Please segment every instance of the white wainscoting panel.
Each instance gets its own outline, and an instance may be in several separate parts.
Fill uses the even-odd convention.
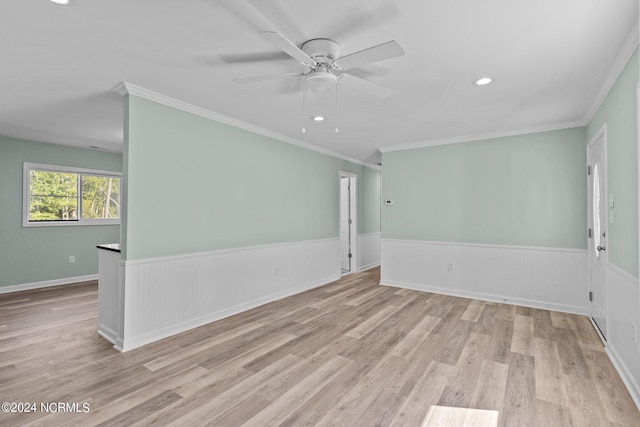
[[[340,243],[338,238],[260,246],[179,256],[129,261],[125,262],[124,283],[124,340],[117,346],[122,352],[261,305],[294,294],[337,280],[340,276]]]
[[[115,344],[118,337],[118,330],[119,318],[122,314],[120,303],[120,274],[119,267],[121,259],[121,253],[103,249],[98,249],[98,256],[99,283],[98,294],[98,333],[106,339]]]
[[[382,238],[381,243],[381,256],[382,260],[381,279],[382,284],[452,295],[500,302],[572,313],[587,314],[588,306],[587,259],[586,250],[473,244],[391,239]],[[453,263],[451,272],[448,263]]]
[[[380,232],[376,232],[374,233],[358,234],[357,237],[356,248],[357,260],[356,271],[361,271],[380,265]]]
[[[634,340],[634,325],[640,328],[640,300],[639,283],[637,278],[623,270],[613,264],[609,263],[607,271],[607,338],[606,348],[609,355],[639,409],[640,409],[640,344]],[[640,340],[640,331],[635,331],[636,339]]]

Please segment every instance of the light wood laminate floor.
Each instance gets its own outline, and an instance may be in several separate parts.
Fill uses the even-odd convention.
[[[372,426],[376,425],[427,426],[640,426],[640,416],[587,317],[380,286],[378,269],[347,276],[333,283],[122,354],[97,334],[97,284],[93,283],[0,295],[0,398],[3,402],[66,403],[88,404],[89,412],[65,413],[0,413],[0,425],[75,426],[79,425],[272,426]]]

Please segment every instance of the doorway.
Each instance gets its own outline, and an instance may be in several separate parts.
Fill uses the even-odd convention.
[[[339,208],[340,242],[340,256],[341,276],[355,271],[355,265],[354,261],[355,257],[356,227],[356,216],[355,212],[356,208],[356,175],[345,172],[340,172],[340,199]]]
[[[606,297],[608,256],[607,251],[608,225],[608,214],[609,202],[606,181],[606,125],[604,125],[592,139],[587,146],[588,200],[587,212],[588,216],[588,254],[590,315],[602,336],[606,341],[607,331],[607,312]]]

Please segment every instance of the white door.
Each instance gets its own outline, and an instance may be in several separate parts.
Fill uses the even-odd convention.
[[[607,235],[608,201],[605,182],[606,177],[605,144],[605,135],[604,131],[597,134],[588,146],[588,211],[589,243],[588,247],[590,290],[589,298],[591,316],[602,334],[606,338],[606,295]]]
[[[347,271],[351,271],[351,219],[351,195],[350,197],[351,186],[349,177],[340,177],[340,230],[341,252],[341,269]]]

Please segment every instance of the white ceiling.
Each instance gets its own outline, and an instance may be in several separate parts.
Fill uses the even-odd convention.
[[[111,151],[122,151],[123,99],[111,90],[122,81],[365,162],[378,162],[378,148],[434,141],[453,141],[487,136],[583,125],[638,42],[638,0],[483,0],[407,0],[401,1],[311,0],[75,0],[74,7],[59,7],[46,0],[2,0],[0,7],[0,100],[0,135],[81,147],[98,146]],[[301,90],[295,90],[295,80],[272,80],[246,84],[234,83],[234,78],[300,71],[300,65],[258,35],[259,30],[279,31],[299,46],[311,38],[331,38],[340,43],[343,55],[391,40],[399,41],[407,55],[358,69],[370,79],[397,90],[390,98],[380,99],[360,91],[346,79],[339,84],[337,121],[340,132],[334,134],[335,116],[333,105],[321,113],[329,119],[318,125],[308,120],[321,100],[310,98],[303,114]],[[496,80],[486,87],[472,86],[472,81],[487,74]],[[256,56],[272,60],[264,62],[242,61]]]

